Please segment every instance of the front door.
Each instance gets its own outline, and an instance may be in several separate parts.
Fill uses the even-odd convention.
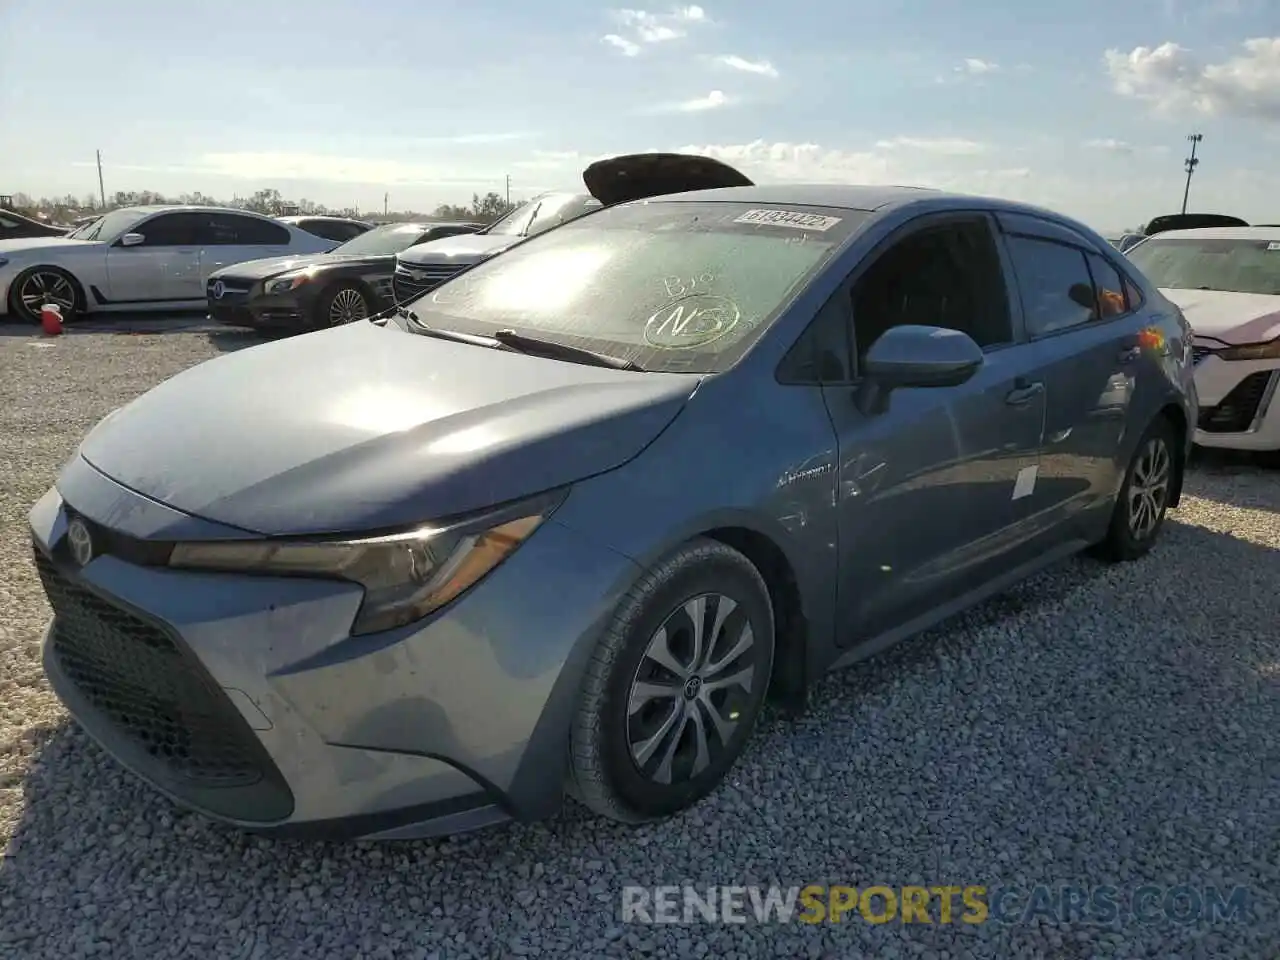
[[[117,304],[200,300],[203,295],[199,271],[201,230],[209,215],[189,212],[162,213],[140,223],[133,231],[143,235],[143,242],[133,246],[124,246],[117,239],[107,251],[108,298]]]
[[[1019,560],[1026,541],[1027,504],[1034,488],[1045,415],[1045,389],[1035,375],[1035,360],[1014,331],[1007,284],[988,217],[979,213],[928,219],[891,239],[854,283],[850,299],[858,361],[881,333],[898,324],[916,323],[964,330],[984,348],[985,364],[967,383],[956,387],[895,390],[885,413],[867,414],[859,410],[848,387],[830,386],[823,389],[839,442],[838,518],[841,565],[838,603],[844,644],[863,643],[948,603],[992,579]]]

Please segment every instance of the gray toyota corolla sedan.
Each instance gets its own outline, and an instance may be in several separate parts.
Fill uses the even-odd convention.
[[[396,313],[230,354],[181,373],[114,413],[93,430],[31,515],[36,560],[55,613],[44,647],[48,678],[78,721],[118,759],[178,801],[250,830],[385,838],[418,837],[552,815],[569,794],[603,815],[632,823],[676,813],[715,789],[742,751],[767,695],[798,710],[809,684],[1087,547],[1108,560],[1133,560],[1151,548],[1180,493],[1195,404],[1189,330],[1180,312],[1093,230],[1030,206],[904,188],[747,186],[616,203],[525,242],[459,276]]]

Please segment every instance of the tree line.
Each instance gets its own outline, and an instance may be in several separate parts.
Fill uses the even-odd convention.
[[[474,194],[470,205],[442,204],[429,213],[413,210],[389,212],[362,212],[356,207],[335,208],[304,198],[294,201],[284,197],[276,189],[261,189],[246,197],[234,196],[230,201],[218,199],[198,191],[169,196],[155,191],[119,191],[108,196],[106,206],[95,195],[35,198],[22,192],[12,196],[12,206],[16,212],[33,217],[42,216],[56,223],[69,223],[76,219],[124,207],[168,203],[195,204],[236,208],[272,216],[295,215],[331,215],[390,222],[399,222],[426,218],[490,223],[514,209],[521,201],[509,202],[498,193]]]

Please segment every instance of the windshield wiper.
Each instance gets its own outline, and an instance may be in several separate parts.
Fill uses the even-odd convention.
[[[495,338],[475,334],[471,334],[430,326],[424,323],[415,312],[401,305],[397,305],[394,310],[396,316],[408,319],[414,327],[416,331],[422,334],[461,343],[492,348],[498,348],[503,345]]]
[[[644,368],[630,360],[625,360],[586,349],[526,335],[505,328],[494,333],[492,339],[500,344],[525,353],[544,356],[553,359],[560,359],[616,369],[642,372]]]

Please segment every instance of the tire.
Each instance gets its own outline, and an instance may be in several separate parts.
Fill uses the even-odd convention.
[[[10,287],[9,300],[9,312],[23,323],[40,324],[39,304],[52,301],[61,307],[64,321],[72,319],[75,314],[83,311],[86,302],[83,289],[73,276],[60,268],[49,266],[36,266],[24,271],[17,276]],[[39,300],[33,310],[28,305],[27,300],[38,293],[38,287],[48,291],[48,298]]]
[[[692,806],[715,789],[742,752],[766,698],[774,657],[774,615],[766,584],[754,565],[742,554],[719,542],[698,538],[649,570],[620,602],[590,662],[570,736],[569,794],[597,814],[624,823],[641,823],[666,817]],[[701,610],[704,630],[716,633],[693,669],[693,617]],[[668,653],[674,670],[653,658]],[[644,696],[660,687],[665,696]],[[707,751],[700,755],[700,733]]]
[[[323,292],[317,300],[313,317],[313,326],[318,329],[341,325],[370,317],[374,312],[369,295],[361,285],[354,283],[338,283]]]
[[[1106,538],[1094,548],[1095,555],[1108,562],[1126,562],[1140,558],[1150,551],[1162,531],[1167,511],[1169,495],[1174,486],[1178,464],[1175,447],[1180,441],[1172,423],[1162,414],[1149,426],[1138,443],[1114,507]],[[1134,506],[1144,500],[1146,505],[1138,512]]]

